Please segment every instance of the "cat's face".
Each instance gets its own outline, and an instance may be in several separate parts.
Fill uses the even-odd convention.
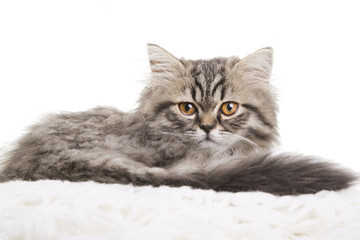
[[[270,48],[262,49],[241,60],[235,57],[193,61],[176,58],[161,48],[155,45],[149,45],[149,53],[152,77],[149,85],[143,94],[140,103],[141,111],[151,119],[151,125],[163,134],[171,135],[189,144],[193,148],[219,150],[231,149],[233,151],[247,152],[258,149],[263,149],[271,146],[277,140],[277,124],[276,115],[277,107],[272,89],[268,81],[270,76],[272,60],[272,52]]]

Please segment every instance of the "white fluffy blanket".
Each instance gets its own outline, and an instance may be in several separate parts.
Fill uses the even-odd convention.
[[[134,187],[130,185],[102,184],[92,182],[74,183],[48,180],[36,182],[25,182],[21,181],[4,183],[0,184],[0,240],[27,239],[40,240],[44,239],[81,240],[109,239],[113,240],[126,239],[172,239],[177,240],[194,239],[198,240],[247,239],[277,239],[327,239],[360,239],[360,192],[358,186],[339,192],[320,192],[314,195],[290,196],[279,197],[260,192],[238,193],[217,193],[213,191],[199,190],[194,190],[187,187],[177,188],[162,187],[158,188],[148,187]]]

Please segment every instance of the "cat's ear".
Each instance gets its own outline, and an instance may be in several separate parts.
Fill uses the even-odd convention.
[[[241,76],[242,79],[249,80],[257,80],[265,82],[268,82],[271,76],[272,67],[273,63],[273,50],[270,46],[266,48],[263,48],[254,52],[238,62],[234,67],[234,70],[237,75]]]
[[[181,61],[168,52],[164,49],[154,44],[148,44],[148,54],[150,65],[150,66],[153,76],[164,77],[168,76],[169,77],[175,77],[180,74],[184,72],[184,66]]]

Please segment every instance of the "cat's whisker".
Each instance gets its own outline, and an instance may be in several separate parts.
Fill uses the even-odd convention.
[[[239,141],[245,143],[251,147],[255,152],[259,152],[260,148],[259,145],[247,138],[243,136],[239,135],[236,135],[231,138],[228,138],[228,145],[231,147],[229,148],[235,152],[237,151],[242,152],[243,152],[244,149],[240,146],[242,146],[241,144],[237,144]]]
[[[198,133],[197,135],[196,131],[188,131],[183,134],[186,136],[192,137],[199,138]]]
[[[180,134],[172,132],[161,132],[162,134],[167,135],[176,136],[180,136]]]
[[[247,138],[240,135],[236,136],[237,140],[241,141],[250,145],[254,150],[254,151],[258,152],[260,148],[259,145]]]

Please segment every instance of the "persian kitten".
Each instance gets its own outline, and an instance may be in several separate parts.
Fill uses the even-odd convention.
[[[278,141],[277,118],[278,108],[273,88],[269,82],[272,67],[273,53],[272,48],[263,48],[242,59],[235,57],[204,60],[192,60],[178,59],[157,45],[149,44],[148,51],[151,70],[151,76],[141,96],[138,108],[130,113],[124,113],[112,108],[97,108],[83,112],[50,115],[40,123],[32,126],[27,134],[21,138],[7,155],[0,177],[1,182],[19,179],[30,181],[45,179],[56,179],[74,181],[86,181],[90,180],[103,183],[115,183],[158,186],[162,185],[175,186],[187,185],[196,188],[235,192],[242,191],[263,191],[279,195],[313,193],[322,190],[338,190],[348,187],[356,180],[355,174],[324,161],[311,157],[287,153],[275,154],[270,151]]]

